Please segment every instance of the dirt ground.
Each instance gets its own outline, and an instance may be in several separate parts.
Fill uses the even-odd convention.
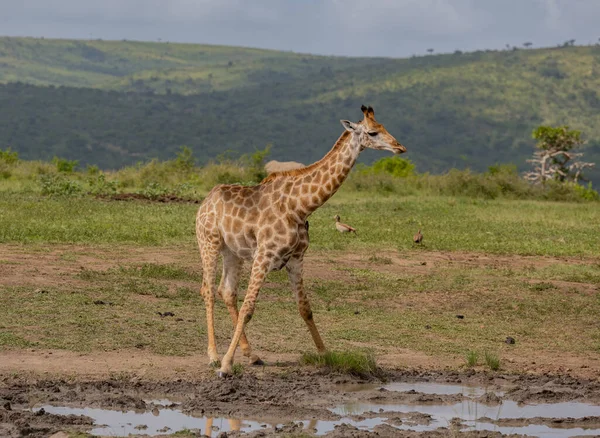
[[[89,432],[94,425],[90,418],[79,416],[63,416],[42,412],[33,413],[29,408],[46,404],[77,407],[151,411],[158,406],[148,400],[167,399],[178,402],[178,410],[197,416],[252,419],[274,425],[254,432],[221,432],[221,436],[280,436],[314,432],[309,425],[300,426],[292,421],[335,421],[342,417],[331,410],[340,404],[364,402],[386,405],[453,404],[466,398],[461,394],[427,394],[416,391],[401,392],[381,390],[381,382],[361,381],[356,378],[298,366],[299,354],[264,354],[265,367],[245,368],[242,376],[219,381],[207,363],[204,351],[189,356],[165,356],[137,350],[79,353],[63,350],[22,349],[0,351],[0,437],[46,437],[61,431]],[[478,401],[490,405],[511,401],[522,403],[553,403],[577,401],[600,406],[600,362],[597,355],[586,356],[532,351],[526,356],[505,357],[502,374],[462,369],[463,358],[437,358],[420,352],[398,348],[391,354],[376,357],[389,382],[430,382],[477,385],[490,391]],[[70,282],[81,281],[73,276],[85,266],[103,270],[127,263],[170,263],[197,268],[197,255],[192,250],[177,248],[129,248],[126,252],[100,247],[57,246],[36,250],[29,247],[0,245],[0,277],[2,285],[34,285],[39,288],[59,285],[68,277]],[[498,256],[465,253],[415,252],[409,254],[385,253],[377,256],[389,258],[390,263],[369,265],[369,269],[396,273],[408,268],[426,273],[438,267],[456,264],[482,266],[521,267],[527,265],[541,267],[582,261],[578,259],[540,257]],[[385,422],[365,431],[348,424],[338,425],[326,437],[392,436],[421,436],[419,432],[395,430],[391,425],[428,423],[432,420],[413,413],[401,416],[393,412],[369,411],[353,417],[357,421],[376,416],[385,418]],[[308,256],[305,275],[343,281],[345,275],[342,271],[329,269],[332,262],[326,254],[319,253]],[[576,419],[536,418],[536,423],[556,426],[557,422],[584,429],[600,429],[600,415]],[[334,262],[349,267],[363,267],[367,256],[363,254],[342,254]],[[532,423],[531,417],[495,421],[498,426],[515,427]],[[450,426],[422,433],[427,436],[449,436],[455,433]],[[467,436],[501,436],[500,432],[471,431]],[[597,294],[597,286],[578,284],[586,293]]]

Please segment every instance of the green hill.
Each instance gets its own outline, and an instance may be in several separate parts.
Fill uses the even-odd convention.
[[[408,59],[323,57],[262,50],[185,44],[0,38],[0,93],[0,145],[10,145],[25,158],[51,158],[54,154],[111,168],[153,157],[170,158],[181,145],[191,146],[201,163],[229,149],[235,154],[253,151],[273,143],[272,158],[310,162],[322,157],[341,132],[340,118],[359,119],[361,103],[374,105],[378,119],[410,150],[407,156],[417,164],[417,170],[440,172],[452,167],[482,169],[497,162],[512,162],[524,169],[534,143],[530,132],[540,124],[567,124],[582,131],[587,140],[586,157],[600,166],[600,53],[599,46],[493,52],[495,51],[416,57]],[[368,153],[363,159],[369,161],[382,154]],[[592,176],[600,181],[598,168]]]

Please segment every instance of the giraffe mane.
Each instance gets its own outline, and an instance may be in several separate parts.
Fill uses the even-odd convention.
[[[262,184],[272,181],[281,176],[299,176],[304,175],[313,171],[318,165],[326,160],[338,150],[347,140],[351,133],[345,130],[338,139],[330,151],[320,160],[307,166],[302,168],[284,171],[280,171],[276,172],[270,174],[261,181],[261,185]]]

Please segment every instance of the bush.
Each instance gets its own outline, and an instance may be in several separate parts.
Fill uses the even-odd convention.
[[[139,193],[151,199],[156,199],[162,196],[169,194],[169,189],[157,182],[152,182],[145,186]]]
[[[391,175],[398,178],[405,178],[414,175],[415,165],[410,160],[399,157],[385,157],[375,162],[373,165],[362,170],[364,172],[371,172],[377,174],[383,173]]]
[[[91,176],[88,180],[89,187],[89,193],[94,195],[109,194],[116,194],[119,183],[118,181],[107,181],[105,174],[100,174],[92,178]]]
[[[58,172],[65,173],[73,173],[78,164],[78,160],[69,160],[57,157],[54,157],[52,161],[55,165]]]
[[[12,165],[18,162],[19,161],[18,157],[18,153],[16,151],[12,151],[10,147],[9,147],[4,151],[0,149],[0,162],[2,162],[8,165]]]
[[[40,175],[39,182],[41,186],[41,194],[48,196],[68,196],[80,194],[82,192],[82,188],[80,184],[67,178],[64,175],[49,174],[45,175]]]
[[[195,166],[195,158],[193,157],[193,153],[191,149],[184,145],[176,155],[174,162],[175,167],[181,171],[188,172],[192,171]]]

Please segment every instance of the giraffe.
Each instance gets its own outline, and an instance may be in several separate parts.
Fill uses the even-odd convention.
[[[375,120],[373,108],[362,105],[363,120],[356,123],[346,120],[341,120],[344,131],[332,148],[320,161],[300,169],[272,173],[256,186],[220,185],[214,187],[200,206],[196,218],[196,234],[200,250],[203,272],[201,292],[206,308],[209,363],[218,363],[219,359],[216,348],[214,326],[214,302],[217,293],[224,299],[234,325],[234,331],[230,345],[222,360],[218,375],[224,377],[231,374],[234,355],[239,343],[244,356],[253,364],[262,364],[261,359],[253,353],[244,331],[254,312],[257,297],[269,271],[286,268],[299,311],[306,324],[318,351],[323,354],[326,349],[317,329],[302,280],[303,256],[309,245],[307,218],[336,192],[345,180],[362,150],[366,148],[389,151],[398,154],[407,151],[384,127]],[[238,313],[237,292],[241,268],[245,260],[252,262],[251,274],[245,298]],[[219,286],[214,287],[219,254],[223,259],[223,273]]]

